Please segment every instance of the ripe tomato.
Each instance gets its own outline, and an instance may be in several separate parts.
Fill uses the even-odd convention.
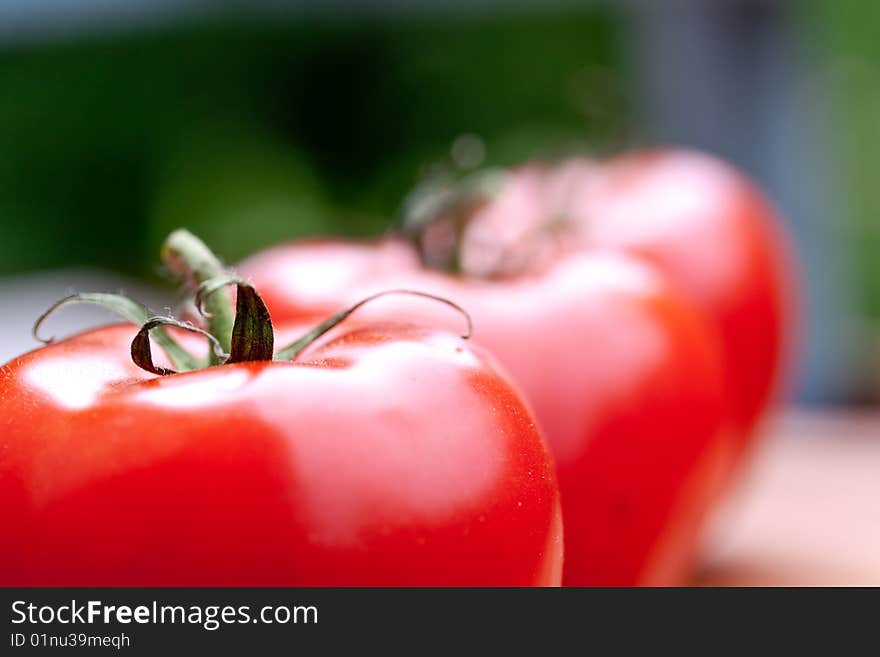
[[[692,564],[700,521],[717,492],[730,447],[722,428],[721,383],[717,347],[702,318],[649,267],[625,256],[572,253],[517,276],[496,280],[468,279],[423,269],[413,248],[402,242],[388,240],[373,244],[313,242],[276,247],[245,262],[240,270],[258,286],[274,317],[286,320],[322,313],[389,286],[417,289],[447,297],[467,308],[474,318],[474,340],[492,352],[517,382],[530,403],[555,457],[562,496],[566,549],[563,583],[575,585],[680,584]],[[433,324],[449,320],[431,304],[401,305],[390,299],[369,310]],[[452,417],[435,408],[435,422],[446,423]]]
[[[621,250],[655,264],[706,317],[720,337],[729,416],[736,430],[738,451],[747,450],[757,421],[775,393],[792,338],[795,297],[792,260],[775,212],[754,184],[732,167],[707,154],[683,150],[660,150],[628,153],[603,163],[576,158],[546,169],[526,167],[516,174],[507,197],[523,196],[522,189],[537,189],[538,210],[520,202],[520,226],[535,220],[546,223],[547,217],[566,223],[565,239],[591,250]],[[502,231],[494,214],[484,210],[480,219],[489,218],[496,234]],[[474,238],[490,229],[478,219],[471,227]],[[545,240],[557,238],[551,231]]]
[[[523,402],[483,355],[448,333],[384,323],[341,331],[310,346],[297,362],[240,362],[163,377],[145,372],[128,360],[133,327],[115,325],[93,330],[16,358],[0,369],[0,585],[559,585],[562,545],[558,489],[548,453]]]

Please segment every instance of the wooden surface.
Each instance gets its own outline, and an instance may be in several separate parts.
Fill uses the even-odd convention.
[[[857,585],[880,585],[880,412],[794,412],[784,413],[766,423],[766,438],[754,455],[750,465],[724,504],[717,510],[707,532],[703,567],[693,584],[726,586]]]

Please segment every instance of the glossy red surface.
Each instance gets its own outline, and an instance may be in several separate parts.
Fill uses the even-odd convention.
[[[459,278],[422,269],[409,246],[385,240],[376,244],[313,242],[278,247],[245,262],[239,270],[257,285],[275,318],[282,320],[332,312],[379,290],[404,287],[439,294],[462,304],[474,318],[474,341],[490,350],[517,382],[533,408],[557,462],[565,521],[566,549],[564,583],[576,585],[672,584],[681,582],[690,567],[702,517],[717,495],[732,445],[722,426],[721,382],[717,346],[703,320],[650,267],[620,255],[571,254],[540,271],[500,281]],[[456,329],[461,319],[445,307],[413,298],[387,297],[359,310],[367,319],[371,313]]]
[[[738,449],[746,449],[754,435],[753,428],[775,393],[793,341],[796,288],[791,254],[774,209],[750,180],[727,164],[706,154],[682,150],[663,150],[630,153],[600,164],[575,160],[564,163],[553,172],[557,180],[555,203],[558,211],[577,223],[581,244],[589,248],[622,250],[658,265],[684,295],[704,313],[720,336],[724,359],[724,375],[731,416],[738,431]]]
[[[294,363],[242,363],[164,377],[150,375],[131,364],[127,350],[135,328],[117,325],[91,331],[16,358],[0,370],[0,585],[559,585],[561,574],[562,534],[558,487],[549,455],[522,400],[480,353],[452,334],[401,326],[348,324],[313,346]],[[290,340],[303,331],[287,330],[278,341]]]

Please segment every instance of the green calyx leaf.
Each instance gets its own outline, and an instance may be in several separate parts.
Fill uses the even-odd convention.
[[[444,297],[424,292],[404,289],[395,289],[380,292],[367,297],[344,310],[339,312],[320,323],[296,341],[276,353],[274,360],[279,361],[289,361],[293,360],[312,343],[350,316],[354,312],[366,304],[376,299],[390,295],[406,295],[424,298],[439,302],[458,310],[465,317],[467,324],[467,330],[461,337],[466,340],[472,335],[473,329],[471,317],[461,306]]]
[[[86,303],[100,306],[113,312],[132,323],[138,325],[143,325],[154,318],[146,306],[124,295],[107,293],[81,293],[68,296],[58,301],[43,313],[36,321],[33,328],[33,334],[36,339],[46,344],[54,342],[54,336],[46,339],[40,337],[39,330],[46,319],[62,307],[78,303]],[[168,332],[159,326],[153,333],[153,338],[166,354],[177,370],[186,371],[198,369],[203,366],[202,361],[191,354],[174,340]]]
[[[196,294],[196,307],[201,311],[206,298],[231,285],[236,285],[236,305],[235,318],[231,334],[229,358],[224,362],[228,363],[273,360],[274,332],[269,313],[263,301],[252,285],[237,276],[216,276],[205,281],[199,287]]]
[[[492,168],[475,171],[460,177],[442,173],[430,176],[420,183],[404,200],[396,232],[411,242],[417,250],[424,266],[456,274],[461,274],[461,250],[466,230],[477,209],[497,196],[507,183],[508,175],[504,170]],[[443,233],[449,236],[440,241],[428,239],[433,229],[443,227]]]
[[[150,331],[155,331],[154,337],[159,334],[164,332],[163,326],[171,326],[199,334],[207,338],[216,357],[221,360],[225,359],[227,355],[222,352],[222,348],[217,338],[208,332],[190,324],[173,318],[156,316],[149,318],[140,328],[131,344],[131,356],[134,363],[146,371],[159,375],[174,374],[178,371],[155,366],[153,362],[150,343]]]

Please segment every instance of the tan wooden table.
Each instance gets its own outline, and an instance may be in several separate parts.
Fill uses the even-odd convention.
[[[766,439],[754,455],[750,468],[714,515],[706,536],[703,566],[694,584],[726,586],[855,585],[880,585],[880,412],[814,412],[794,411],[781,414],[766,423]]]

